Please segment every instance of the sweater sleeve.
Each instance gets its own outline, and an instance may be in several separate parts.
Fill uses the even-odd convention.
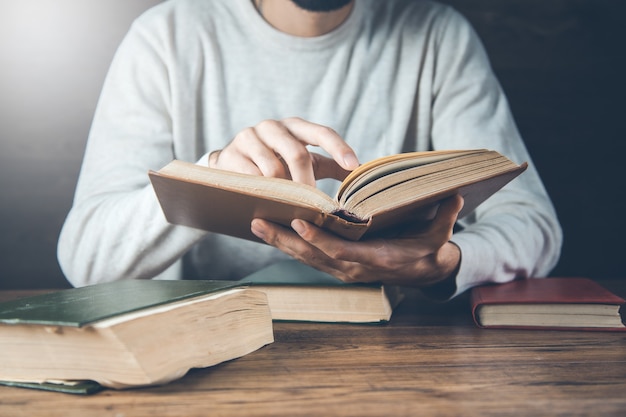
[[[148,179],[148,169],[157,170],[175,157],[172,133],[170,86],[168,81],[167,54],[162,45],[168,45],[166,40],[154,38],[167,31],[151,31],[149,36],[136,21],[116,53],[105,81],[91,129],[76,190],[73,206],[65,221],[58,243],[58,259],[68,281],[75,286],[79,286],[123,279],[142,279],[155,277],[169,269],[169,278],[179,278],[174,263],[205,234],[197,230],[167,224]]]
[[[497,283],[507,282],[517,278],[542,277],[548,274],[558,261],[562,242],[562,232],[554,208],[514,122],[506,99],[492,71],[483,47],[470,25],[454,10],[448,8],[445,23],[438,32],[433,100],[432,144],[435,149],[448,148],[486,148],[496,150],[518,163],[528,161],[529,169],[459,222],[463,230],[453,235],[452,241],[460,247],[462,255],[461,265],[456,279],[456,296],[472,287],[490,282]]]

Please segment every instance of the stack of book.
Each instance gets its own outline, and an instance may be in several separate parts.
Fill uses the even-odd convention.
[[[88,394],[99,387],[122,388],[164,384],[182,377],[191,368],[207,367],[251,353],[273,342],[272,320],[366,323],[385,323],[402,297],[397,288],[388,288],[380,284],[356,285],[345,284],[333,277],[295,261],[287,261],[259,271],[241,281],[187,281],[129,280],[65,290],[0,303],[0,383],[18,386]]]

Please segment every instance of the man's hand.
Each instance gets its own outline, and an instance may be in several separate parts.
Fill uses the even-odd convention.
[[[294,181],[315,186],[315,179],[327,178],[344,179],[348,172],[360,165],[354,152],[336,132],[330,128],[309,122],[299,118],[288,118],[279,121],[273,120],[263,121],[257,125],[243,130],[222,150],[212,152],[209,156],[209,167],[263,176],[293,179]],[[328,152],[332,159],[308,151],[307,145],[317,146]]]
[[[454,276],[460,263],[461,254],[459,248],[449,241],[459,212],[463,205],[463,199],[458,195],[442,202],[435,218],[426,229],[416,234],[407,234],[389,239],[379,238],[356,242],[345,240],[301,220],[293,220],[292,225],[293,230],[259,219],[252,220],[251,231],[258,237],[304,263],[331,274],[346,282],[367,282],[378,281],[389,284],[424,287],[433,285]]]

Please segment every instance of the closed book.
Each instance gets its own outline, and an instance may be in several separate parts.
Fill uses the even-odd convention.
[[[471,290],[470,299],[474,321],[479,327],[490,328],[505,328],[616,331],[626,330],[622,316],[622,312],[625,300],[591,279],[578,277],[563,277],[559,278],[534,278],[514,281],[509,283],[476,287]]]
[[[57,381],[94,381],[103,386],[114,388],[121,388],[163,384],[182,377],[191,368],[207,367],[248,354],[273,341],[272,321],[265,294],[259,291],[236,287],[237,283],[216,281],[184,281],[127,280],[66,290],[0,303],[0,380],[15,383],[46,383],[46,387],[54,387]],[[59,384],[69,390],[71,384]]]
[[[403,297],[400,287],[384,285],[380,283],[362,284],[345,283],[331,275],[294,260],[288,260],[273,264],[256,272],[241,280],[242,284],[263,292],[267,295],[271,313],[273,320],[342,323],[383,323],[389,321],[395,307],[399,304]]]

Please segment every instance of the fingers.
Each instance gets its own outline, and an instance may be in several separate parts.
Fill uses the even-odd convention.
[[[335,237],[322,231],[321,229],[309,227],[308,223],[298,219],[294,219],[291,224],[293,230],[306,241],[314,246],[319,248],[330,257],[334,259],[338,259],[350,261],[358,261],[359,257],[351,247],[351,242],[341,239]]]
[[[357,242],[347,241],[298,219],[292,221],[291,225],[293,230],[305,241],[325,254],[329,259],[363,265],[366,269],[380,271],[385,275],[401,269],[411,269],[420,259],[428,257],[439,251],[450,240],[458,214],[464,204],[461,196],[454,196],[441,202],[439,209],[435,218],[424,232],[418,235],[404,238],[392,239],[371,239]]]
[[[253,153],[249,155],[259,167],[265,176],[274,176],[273,173],[281,171],[286,166],[289,175],[294,181],[315,186],[315,176],[310,155],[306,147],[306,143],[293,135],[283,123],[276,121],[268,120],[261,123],[254,128],[259,143],[269,151],[264,153],[262,158]]]
[[[288,255],[296,259],[317,269],[330,274],[346,282],[352,282],[356,281],[353,277],[360,266],[340,259],[334,259],[330,257],[322,251],[303,239],[291,229],[274,224],[261,219],[254,219],[251,224],[251,231],[258,237],[267,243],[279,249]],[[365,282],[362,278],[360,281]]]
[[[217,157],[209,158],[210,167],[230,170],[255,175],[282,178],[291,178],[289,168],[280,153],[294,153],[291,151],[279,150],[280,146],[276,146],[273,142],[295,142],[285,127],[271,121],[267,121],[256,127],[247,128],[242,131],[232,140],[230,144],[217,153]],[[302,169],[294,169],[298,174],[299,181],[310,184],[314,182],[312,166],[308,162],[309,170],[302,175]],[[305,158],[309,158],[307,150],[299,142],[294,145]]]
[[[209,166],[224,169],[256,175],[293,179],[295,181],[315,186],[316,178],[344,178],[348,171],[358,166],[358,161],[353,151],[336,132],[329,128],[297,118],[291,118],[280,121],[266,120],[253,127],[245,129],[236,136],[227,147],[216,153],[209,159]],[[319,146],[332,156],[333,160],[309,152],[307,145]]]
[[[380,281],[400,285],[429,285],[449,276],[455,271],[460,261],[460,251],[448,240],[458,212],[462,206],[462,199],[458,196],[443,202],[435,220],[422,234],[406,238],[386,239],[373,239],[357,242],[347,241],[302,220],[292,220],[291,229],[258,219],[252,221],[251,230],[260,239],[302,262],[329,273],[346,282],[365,282]],[[452,256],[448,256],[451,247],[457,249]]]
[[[340,166],[337,163],[334,159],[315,153],[310,154],[313,166],[313,170],[315,174],[315,179],[332,178],[341,181],[343,181],[350,172],[350,171],[344,169]]]
[[[326,261],[355,263],[379,269],[389,270],[405,264],[412,263],[419,259],[430,255],[437,251],[449,241],[457,215],[462,207],[463,199],[458,195],[442,202],[436,217],[426,231],[420,235],[408,238],[394,239],[373,239],[357,242],[348,241],[312,225],[302,220],[296,219],[291,222],[292,231],[286,228],[277,233],[276,226],[262,220],[257,219],[253,220],[251,229],[254,234],[268,243],[279,248],[291,256],[309,263],[316,261],[312,257],[320,258],[321,253]]]
[[[321,270],[331,274],[347,283],[385,281],[392,283],[397,283],[405,280],[407,276],[411,279],[416,277],[413,266],[418,260],[415,251],[404,242],[397,244],[390,241],[379,239],[358,242],[348,241],[338,237],[301,220],[294,220],[291,225],[296,234],[319,254],[313,257],[309,256],[301,257],[301,261]],[[405,272],[410,268],[411,272]]]
[[[282,120],[284,124],[294,136],[308,144],[318,146],[328,152],[337,163],[344,169],[349,171],[353,170],[359,166],[358,158],[352,149],[332,128],[308,122],[300,118],[295,117]]]
[[[276,247],[292,257],[307,263],[319,263],[324,256],[321,252],[302,239],[291,229],[260,219],[254,219],[251,223],[251,231],[259,238],[271,245]]]

